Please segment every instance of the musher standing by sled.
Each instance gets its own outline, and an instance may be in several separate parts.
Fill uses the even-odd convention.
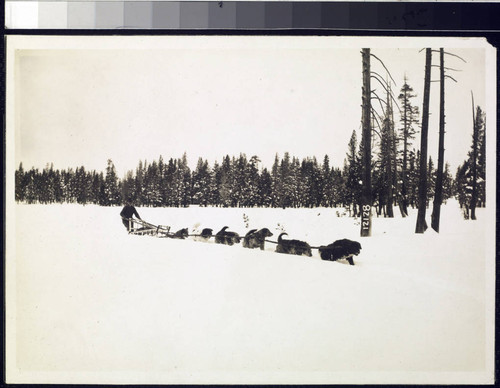
[[[138,219],[142,220],[140,216],[135,208],[132,204],[128,203],[127,203],[122,210],[120,214],[121,215],[123,224],[127,229],[129,232],[130,230],[131,225],[133,225],[133,221],[128,221],[132,219],[133,219],[134,214]]]

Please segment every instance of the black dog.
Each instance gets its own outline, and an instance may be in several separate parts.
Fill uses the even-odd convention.
[[[200,235],[196,236],[195,239],[197,241],[208,241],[212,235],[212,229],[208,228],[206,228],[201,231]]]
[[[189,235],[187,227],[179,230],[172,235],[172,238],[180,239],[184,239],[188,237]]]
[[[310,245],[308,243],[298,240],[288,240],[282,239],[282,235],[287,235],[287,233],[281,233],[278,238],[278,244],[275,251],[279,253],[283,253],[290,254],[312,256],[311,249]]]
[[[359,254],[361,250],[361,243],[347,239],[342,239],[337,241],[327,246],[322,246],[318,249],[322,260],[333,261],[344,259],[348,261],[350,265],[354,265],[353,256]]]
[[[231,246],[236,243],[240,243],[241,237],[235,232],[227,231],[225,230],[229,227],[228,226],[224,226],[215,236],[215,243],[223,244],[227,245],[231,245]]]
[[[259,230],[255,229],[250,230],[245,236],[243,240],[243,247],[250,248],[259,248],[264,251],[265,238],[273,235],[268,228],[264,228]]]

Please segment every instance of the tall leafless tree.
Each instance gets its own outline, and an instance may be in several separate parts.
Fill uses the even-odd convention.
[[[431,227],[437,232],[439,232],[440,214],[440,209],[442,201],[443,176],[444,158],[444,145],[445,123],[445,115],[444,111],[445,103],[445,85],[444,62],[444,49],[440,47],[440,103],[439,126],[438,162],[436,179],[435,190],[435,194],[433,204],[433,211],[431,217]]]
[[[445,68],[444,63],[444,55],[447,54],[460,59],[465,62],[465,60],[459,56],[444,51],[441,47],[439,51],[440,55],[440,104],[439,127],[438,163],[436,172],[435,193],[433,204],[433,211],[431,217],[431,227],[437,232],[439,232],[440,216],[440,208],[442,203],[443,193],[444,155],[445,117],[445,78],[449,78],[456,82],[457,82],[454,78],[448,75],[445,75],[445,69],[452,70],[456,69]]]
[[[425,218],[426,213],[427,195],[427,151],[428,133],[429,111],[430,89],[430,82],[432,59],[432,48],[426,48],[425,72],[424,83],[423,109],[422,114],[422,123],[420,153],[419,183],[418,202],[418,212],[415,233],[424,233],[427,228],[427,224]]]
[[[362,76],[363,80],[362,97],[362,136],[363,154],[362,191],[361,226],[360,237],[366,237],[371,235],[371,206],[372,202],[371,193],[371,87],[370,82],[371,78],[370,67],[370,49],[365,47],[362,51]]]

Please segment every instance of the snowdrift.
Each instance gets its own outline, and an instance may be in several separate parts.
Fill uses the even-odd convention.
[[[406,218],[373,218],[373,237],[359,238],[359,220],[339,216],[341,209],[155,208],[137,208],[142,218],[154,224],[170,225],[173,231],[186,227],[191,231],[209,226],[215,232],[226,225],[243,236],[249,229],[267,227],[274,233],[273,240],[283,231],[316,247],[344,237],[362,242],[362,253],[354,258],[355,264],[321,261],[317,249],[311,258],[274,253],[275,245],[267,243],[265,251],[198,241],[128,235],[119,218],[120,208],[73,205],[16,205],[16,254],[10,259],[15,287],[8,290],[7,296],[13,299],[7,318],[15,326],[15,352],[20,381],[42,374],[48,382],[129,383],[379,383],[459,382],[477,381],[491,361],[486,352],[492,321],[487,271],[494,271],[486,250],[485,209],[478,209],[478,221],[464,221],[456,203],[451,200],[442,210],[441,233],[414,234],[415,212]]]

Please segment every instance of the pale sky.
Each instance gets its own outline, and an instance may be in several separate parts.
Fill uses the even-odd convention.
[[[276,153],[282,156],[285,151],[300,158],[315,155],[320,162],[327,153],[333,166],[342,167],[351,133],[355,129],[360,141],[361,97],[361,47],[369,47],[363,39],[340,45],[334,37],[275,40],[265,41],[268,37],[225,37],[208,37],[209,44],[198,44],[195,37],[182,37],[190,44],[154,45],[144,38],[144,48],[139,43],[127,50],[127,37],[120,37],[120,45],[89,45],[52,49],[19,50],[16,57],[15,100],[15,163],[23,162],[24,168],[43,167],[49,162],[59,169],[84,165],[86,169],[105,171],[107,159],[112,159],[121,178],[129,170],[135,170],[139,160],[157,160],[161,154],[165,160],[181,157],[185,151],[193,169],[200,155],[211,163],[225,155],[259,155],[264,166],[271,167]],[[485,106],[485,54],[483,48],[460,48],[443,46],[449,51],[464,58],[467,64],[453,57],[446,58],[446,65],[462,71],[449,73],[458,83],[449,80],[446,85],[446,160],[450,162],[453,175],[457,166],[464,160],[471,143],[472,123],[471,89],[477,105]],[[393,88],[397,97],[405,73],[418,96],[413,101],[421,110],[425,55],[419,48],[431,46],[438,49],[442,43],[439,39],[430,40],[430,44],[409,48],[388,39],[381,47],[372,47],[372,53],[384,61],[396,82]],[[429,153],[437,162],[437,139],[439,108],[439,82],[432,83]],[[372,69],[380,74],[385,74],[382,66],[372,58]],[[382,88],[373,80],[372,86],[381,96]],[[439,80],[438,68],[433,68],[433,80]],[[434,53],[433,64],[439,64],[439,54]],[[113,43],[113,37],[107,37],[105,41]]]

